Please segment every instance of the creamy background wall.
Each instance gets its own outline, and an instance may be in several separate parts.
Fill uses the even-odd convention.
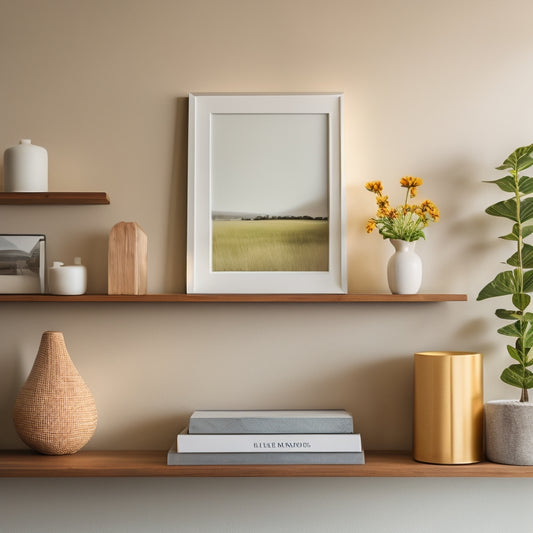
[[[341,91],[345,94],[345,164],[350,292],[386,290],[385,265],[392,248],[376,235],[365,235],[364,224],[374,210],[373,197],[362,188],[367,179],[382,179],[390,195],[399,195],[398,178],[410,173],[426,180],[419,195],[431,198],[441,209],[442,219],[417,246],[424,263],[423,291],[468,293],[467,303],[415,304],[0,304],[0,448],[23,447],[10,422],[14,400],[31,367],[43,330],[63,330],[71,356],[96,397],[100,420],[89,449],[166,449],[194,408],[280,408],[345,407],[353,412],[367,449],[411,448],[412,353],[422,350],[477,350],[485,355],[485,399],[517,396],[497,379],[505,362],[505,344],[496,333],[495,302],[476,303],[477,291],[495,274],[512,246],[495,240],[508,226],[483,214],[484,208],[500,197],[497,189],[480,182],[500,176],[494,169],[515,147],[532,143],[531,74],[533,5],[528,0],[370,1],[315,0],[75,1],[0,0],[0,146],[3,150],[25,137],[49,150],[50,190],[107,190],[111,206],[74,206],[0,207],[0,233],[46,233],[49,259],[68,261],[80,254],[89,270],[89,292],[106,292],[107,239],[110,228],[120,220],[137,221],[149,236],[149,292],[179,292],[185,288],[187,101],[188,91],[312,92]],[[4,480],[0,481],[1,531],[450,531],[497,531],[522,522],[502,509],[528,504],[529,480],[396,480],[392,479],[240,480]]]

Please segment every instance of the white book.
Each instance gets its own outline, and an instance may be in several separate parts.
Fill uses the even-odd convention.
[[[302,452],[362,452],[361,435],[352,433],[328,434],[190,434],[187,427],[177,437],[177,453],[276,453],[283,452],[287,453]]]
[[[365,456],[364,452],[340,452],[308,453],[304,452],[286,453],[177,453],[175,444],[172,449],[167,452],[167,465],[281,465],[304,464],[334,464],[353,465],[365,464]]]

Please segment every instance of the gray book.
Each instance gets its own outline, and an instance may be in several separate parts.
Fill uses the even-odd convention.
[[[365,464],[364,452],[310,452],[246,453],[178,453],[175,444],[169,451],[167,455],[167,465],[277,465],[300,464],[343,464],[348,465],[361,464]]]
[[[353,416],[345,410],[335,410],[248,410],[210,411],[204,410],[196,411],[191,415],[189,423],[189,434],[252,434],[315,433],[353,433]]]

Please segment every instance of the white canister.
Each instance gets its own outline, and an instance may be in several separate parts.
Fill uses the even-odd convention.
[[[46,149],[36,145],[32,145],[30,139],[21,139],[19,145],[14,146],[5,150],[4,155],[4,192],[48,192],[48,154]]]
[[[74,260],[74,265],[69,265],[65,266],[64,263],[55,261],[49,269],[48,274],[49,293],[57,295],[80,295],[85,293],[87,288],[87,274],[86,267],[81,264],[81,258],[77,257]]]

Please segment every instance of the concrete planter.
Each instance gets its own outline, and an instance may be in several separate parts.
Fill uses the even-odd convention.
[[[486,455],[488,460],[498,463],[512,465],[533,465],[533,403],[510,400],[488,401],[485,406],[486,440]]]

